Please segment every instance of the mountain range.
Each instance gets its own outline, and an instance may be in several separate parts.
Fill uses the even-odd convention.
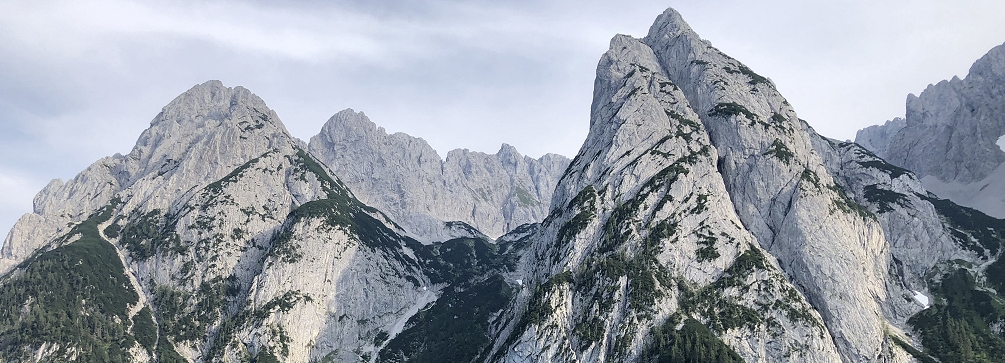
[[[889,162],[913,171],[920,177],[926,188],[961,205],[977,209],[996,218],[1005,218],[1005,157],[1002,147],[1005,143],[1001,137],[1005,132],[1005,44],[995,47],[973,64],[967,76],[962,80],[957,77],[931,85],[918,96],[908,95],[906,105],[906,118],[897,118],[859,131],[855,141]]]
[[[994,177],[1005,155],[994,143],[1002,130],[1003,46],[976,62],[967,79],[940,83],[908,101],[907,118],[861,131],[856,144],[819,136],[779,92],[773,82],[702,40],[672,8],[656,19],[645,38],[615,35],[597,67],[587,140],[572,160],[552,154],[530,159],[505,143],[495,155],[454,149],[442,159],[424,140],[400,133],[390,135],[354,109],[337,112],[308,143],[291,136],[275,112],[249,90],[211,81],[192,87],[162,109],[128,154],[101,158],[68,182],[54,180],[35,197],[34,211],[23,216],[6,236],[0,258],[0,361],[265,362],[791,362],[1001,362],[1005,353],[1005,262],[1000,261],[1005,224],[991,209],[969,203],[942,185],[967,186]],[[933,140],[944,149],[919,147],[921,140]]]

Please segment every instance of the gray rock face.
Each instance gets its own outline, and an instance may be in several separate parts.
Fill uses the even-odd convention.
[[[835,182],[858,204],[867,208],[882,227],[889,246],[891,257],[889,271],[892,278],[886,281],[887,296],[914,296],[913,290],[930,295],[925,277],[938,264],[950,260],[980,261],[988,256],[963,249],[951,236],[952,232],[931,202],[931,198],[919,179],[911,172],[888,163],[856,143],[837,141],[820,136],[810,129],[814,149],[821,155],[830,174],[834,176]],[[883,306],[887,320],[892,322],[894,327],[903,328],[907,319],[924,307],[913,299],[900,299],[892,298]]]
[[[855,141],[893,164],[911,170],[921,177],[927,188],[962,205],[973,207],[994,216],[1005,217],[1005,186],[997,182],[1004,171],[998,171],[1005,160],[1005,154],[996,143],[1005,133],[1005,44],[992,49],[984,56],[974,63],[965,79],[954,78],[928,87],[918,96],[908,95],[906,105],[906,120],[895,119],[881,126],[873,126],[859,131]]]
[[[818,155],[813,151],[809,134],[799,121],[790,105],[775,89],[771,82],[702,41],[674,11],[667,11],[656,21],[645,40],[653,49],[671,80],[679,85],[708,131],[713,144],[719,152],[718,167],[739,218],[760,244],[772,254],[822,316],[844,361],[869,361],[878,359],[882,351],[885,324],[881,306],[887,298],[884,286],[888,262],[888,248],[879,225],[857,210],[854,203],[837,188]]]
[[[874,125],[858,131],[856,135],[856,143],[871,151],[881,158],[887,158],[886,153],[889,149],[890,142],[899,131],[907,125],[906,119],[900,117],[888,121],[882,125]]]
[[[907,320],[927,306],[920,297],[931,296],[925,276],[950,259],[982,264],[998,252],[977,246],[969,232],[952,225],[913,173],[889,164],[854,143],[841,143],[819,136],[802,120],[769,81],[701,40],[671,8],[657,19],[644,39],[618,35],[598,66],[589,136],[555,191],[551,215],[544,221],[522,271],[536,287],[520,296],[510,313],[514,323],[506,327],[496,354],[499,361],[621,361],[654,357],[644,332],[668,323],[680,329],[684,319],[698,320],[747,361],[912,361],[910,355],[892,340],[909,341]],[[746,311],[752,319],[732,325],[719,320],[729,312]],[[766,256],[760,269],[738,273],[753,254]],[[763,309],[765,301],[784,301],[792,305]],[[632,267],[633,273],[618,272],[620,262]],[[710,300],[695,303],[693,294]]]
[[[373,338],[380,333],[387,334],[437,295],[407,245],[420,247],[378,211],[359,203],[348,190],[305,150],[306,144],[290,136],[273,111],[245,88],[225,88],[219,81],[198,85],[174,100],[153,120],[129,155],[101,159],[68,183],[53,182],[36,197],[36,212],[23,217],[9,234],[3,257],[7,270],[36,251],[45,251],[65,242],[57,236],[101,207],[110,207],[114,215],[97,227],[101,237],[117,247],[144,305],[152,309],[159,333],[158,346],[148,350],[133,345],[135,360],[168,359],[173,354],[190,361],[240,361],[270,355],[284,361],[309,361],[324,358],[345,361],[372,354],[381,343]],[[22,347],[43,356],[54,348]]]
[[[163,108],[129,154],[102,158],[68,182],[53,181],[35,198],[35,210],[16,223],[0,253],[0,288],[27,275],[25,264],[83,237],[72,232],[82,225],[94,231],[88,241],[115,248],[129,283],[139,296],[126,315],[104,322],[135,334],[140,311],[152,311],[154,342],[118,347],[135,361],[328,361],[613,362],[667,359],[677,351],[664,343],[690,331],[706,350],[748,362],[913,362],[901,344],[919,345],[907,321],[916,314],[945,312],[945,304],[924,310],[938,288],[931,280],[948,271],[972,273],[984,294],[993,293],[992,271],[1000,271],[1005,223],[934,197],[912,171],[890,164],[860,145],[823,138],[802,121],[770,81],[702,41],[671,8],[658,18],[644,39],[617,35],[598,65],[588,138],[572,162],[551,154],[534,161],[505,145],[496,156],[455,150],[443,161],[423,140],[385,132],[351,109],[338,113],[308,145],[290,136],[274,112],[248,90],[211,81],[193,88]],[[0,360],[66,360],[88,352],[67,341],[45,341],[0,350]],[[868,131],[872,145],[897,146],[889,125]],[[2,301],[2,311],[30,311],[36,301],[31,296],[24,301]],[[476,227],[494,236],[512,230],[491,242]],[[996,316],[987,329],[1001,329]]]
[[[142,134],[130,154],[103,158],[90,166],[69,182],[54,180],[35,197],[34,213],[25,215],[15,226],[5,242],[1,259],[8,261],[20,260],[67,228],[66,223],[82,221],[89,214],[108,203],[115,195],[128,188],[130,196],[127,206],[133,208],[141,203],[149,209],[168,209],[175,200],[190,192],[194,186],[204,185],[221,178],[235,168],[281,144],[295,144],[282,124],[269,121],[278,119],[262,100],[241,86],[230,90],[217,81],[210,81],[183,94],[167,105]],[[251,132],[258,136],[248,141]]]
[[[621,34],[613,39],[597,70],[589,137],[556,189],[552,214],[544,223],[524,268],[537,288],[521,296],[506,344],[496,346],[500,362],[563,361],[633,361],[653,358],[648,336],[654,327],[667,326],[674,329],[690,318],[707,325],[748,362],[794,360],[839,362],[839,354],[820,317],[787,278],[777,264],[742,225],[716,166],[718,155],[706,129],[679,84],[666,77],[657,54],[644,42]],[[724,319],[729,314],[743,314],[746,319]]]
[[[552,192],[560,176],[570,162],[567,158],[554,154],[547,154],[538,159],[522,156],[512,146],[503,144],[498,153],[491,155],[459,149],[450,151],[444,161],[424,140],[401,133],[389,135],[360,112],[346,109],[333,116],[310,142],[310,150],[335,172],[362,201],[387,213],[409,233],[423,242],[439,241],[472,233],[448,222],[461,221],[494,239],[522,224],[540,222],[547,214]]]

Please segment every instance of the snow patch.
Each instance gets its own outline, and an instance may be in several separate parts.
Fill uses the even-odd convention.
[[[996,146],[997,144],[1001,150],[1005,151],[1005,135],[1003,135],[999,137],[996,142]]]
[[[917,291],[911,290],[914,294],[914,296],[913,296],[916,301],[927,309],[930,305],[930,298],[922,293]]]
[[[924,176],[921,181],[924,188],[942,198],[950,199],[957,204],[979,210],[993,217],[1000,218],[1005,218],[1005,163],[1002,163],[981,181],[965,184],[956,181],[945,182],[934,176],[930,175]]]

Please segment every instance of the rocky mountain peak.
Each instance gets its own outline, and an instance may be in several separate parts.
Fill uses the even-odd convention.
[[[962,205],[978,209],[997,217],[1005,217],[1005,199],[1000,196],[1005,189],[1005,183],[999,182],[1005,173],[1005,154],[996,143],[1005,132],[1005,43],[995,47],[973,64],[965,78],[954,77],[928,86],[920,95],[909,94],[906,99],[905,118],[889,121],[883,125],[871,126],[860,131],[856,136],[856,142],[893,164],[917,173],[928,190]]]
[[[36,197],[37,209],[17,222],[0,254],[0,361],[63,361],[312,362],[620,362],[624,361],[809,362],[973,361],[1005,353],[1002,335],[1005,222],[935,197],[911,171],[892,165],[855,143],[830,140],[815,133],[767,79],[700,39],[673,9],[665,11],[642,39],[617,34],[598,64],[587,139],[572,162],[554,153],[531,159],[505,143],[494,155],[458,148],[442,159],[424,140],[401,133],[390,134],[352,108],[336,113],[308,145],[290,136],[274,112],[248,90],[211,81],[188,90],[163,109],[129,154],[102,158],[68,183],[53,182]],[[991,55],[966,78],[940,82],[909,101],[908,117],[870,134],[896,154],[899,137],[918,128],[972,136],[967,125],[986,125],[1001,112],[998,55]],[[984,185],[1005,196],[1005,183]],[[984,128],[986,135],[1002,135],[1005,130]],[[918,134],[937,140],[946,133]]]
[[[883,126],[890,140],[879,144],[867,143],[876,154],[886,156],[887,160],[894,164],[916,172],[921,176],[932,176],[943,182],[973,183],[986,178],[1005,160],[1005,155],[995,143],[1000,136],[1005,135],[1005,80],[1005,44],[995,47],[971,66],[969,73],[964,79],[955,78],[930,85],[918,96],[908,95],[906,103],[906,126],[895,130],[890,126]],[[881,145],[887,145],[885,151]]]
[[[697,39],[697,35],[687,23],[679,12],[672,8],[668,8],[663,13],[658,16],[650,27],[649,31],[647,36],[662,35],[675,36],[679,34],[689,34],[695,36]]]
[[[969,73],[981,78],[996,79],[1000,80],[1005,78],[1005,44],[1001,44],[993,48],[986,54],[976,61],[969,70]]]
[[[496,155],[504,165],[516,166],[516,165],[523,157],[517,150],[514,146],[504,143],[503,143],[500,148],[497,152]]]
[[[887,157],[886,152],[889,148],[889,144],[894,135],[901,129],[907,126],[907,121],[903,118],[898,117],[888,121],[882,125],[874,125],[858,131],[856,134],[856,143],[873,152],[878,156],[885,159]],[[912,94],[908,94],[908,103],[913,98],[917,97]]]
[[[672,8],[658,18],[645,39],[616,35],[597,67],[589,135],[556,189],[549,218],[542,224],[532,258],[525,268],[536,273],[534,294],[526,302],[527,314],[516,320],[514,334],[499,349],[506,362],[563,360],[602,361],[656,360],[665,353],[653,348],[643,332],[705,324],[726,342],[708,342],[708,347],[728,345],[747,361],[783,359],[837,362],[840,353],[851,356],[878,354],[880,329],[857,330],[855,334],[867,333],[869,341],[837,344],[857,328],[873,324],[879,312],[874,291],[851,288],[863,280],[878,283],[875,263],[864,250],[836,257],[851,266],[845,271],[856,278],[831,278],[834,263],[810,256],[838,240],[849,240],[845,247],[875,244],[875,235],[855,236],[861,226],[858,215],[830,217],[842,225],[841,237],[820,235],[802,221],[824,212],[832,194],[819,186],[811,194],[801,195],[792,183],[802,174],[819,175],[818,183],[832,182],[808,142],[793,112],[768,81],[700,40]],[[806,311],[805,320],[796,320],[757,306],[779,298],[769,291],[790,293],[792,310]],[[829,305],[822,301],[823,286],[844,286],[855,303]],[[780,321],[786,328],[774,330],[774,341],[785,341],[778,346],[759,345],[767,331],[760,321]],[[724,325],[717,320],[728,309],[760,317]],[[736,266],[752,256],[769,256],[769,251],[779,259],[758,261],[756,269],[736,272]],[[713,300],[692,302],[691,291],[701,291]],[[748,295],[729,288],[739,280],[750,289]],[[799,352],[782,347],[797,343],[810,347]],[[798,276],[790,283],[781,272]],[[811,313],[810,302],[819,310],[820,316]],[[795,286],[813,286],[799,293]]]
[[[151,126],[141,134],[132,151],[125,156],[121,173],[125,178],[122,186],[130,186],[135,183],[166,177],[170,185],[177,187],[176,192],[183,192],[188,186],[197,185],[219,179],[235,168],[271,150],[290,150],[301,142],[290,135],[276,113],[268,107],[262,99],[243,87],[226,87],[219,81],[210,81],[195,86],[174,99],[151,122]]]
[[[250,161],[277,149],[291,154],[300,141],[290,136],[279,118],[259,97],[242,87],[227,88],[219,81],[209,81],[193,87],[172,100],[150,123],[150,127],[143,131],[130,153],[103,158],[90,166],[68,182],[53,181],[35,197],[35,212],[22,217],[5,242],[3,255],[10,261],[22,258],[66,229],[66,223],[81,221],[94,211],[106,205],[117,196],[125,200],[125,208],[131,209],[142,205],[146,208],[168,210],[174,202],[197,187],[219,180]],[[17,243],[9,243],[14,239],[24,239]]]
[[[162,109],[161,113],[151,121],[150,127],[142,134],[137,143],[137,148],[155,147],[158,142],[170,139],[190,139],[221,130],[229,130],[240,133],[237,137],[245,141],[253,135],[261,135],[270,138],[280,134],[288,138],[288,131],[273,110],[268,108],[264,101],[244,87],[239,86],[231,88],[224,86],[221,81],[212,80],[195,86],[178,96]]]
[[[386,132],[383,127],[379,127],[366,116],[364,112],[356,112],[351,107],[335,113],[322,127],[321,132],[316,136],[331,137],[347,137],[351,135],[359,136],[372,137],[379,135],[387,136]]]
[[[263,100],[244,87],[226,87],[218,80],[212,80],[195,86],[178,96],[162,109],[161,113],[152,122],[147,134],[153,134],[146,138],[141,137],[138,144],[142,145],[153,139],[162,138],[181,137],[192,134],[213,132],[217,127],[234,128],[244,132],[259,133],[260,129],[268,133],[276,132],[287,133],[285,127],[274,112],[267,106]]]
[[[541,221],[548,213],[547,207],[555,184],[569,161],[564,157],[551,154],[535,159],[523,156],[511,145],[503,144],[495,155],[461,149],[449,151],[444,159],[423,139],[400,133],[388,134],[360,112],[349,109],[336,113],[310,142],[310,150],[334,171],[362,201],[387,213],[414,237],[426,243],[461,236],[487,235],[495,238],[523,224]]]

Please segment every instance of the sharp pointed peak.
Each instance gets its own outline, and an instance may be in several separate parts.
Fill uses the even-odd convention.
[[[649,31],[648,37],[652,37],[663,34],[665,35],[685,33],[695,33],[683,18],[679,12],[672,8],[667,8],[661,15],[657,17]]]
[[[500,148],[497,154],[513,154],[520,155],[516,148],[513,146],[507,143],[502,143]]]

